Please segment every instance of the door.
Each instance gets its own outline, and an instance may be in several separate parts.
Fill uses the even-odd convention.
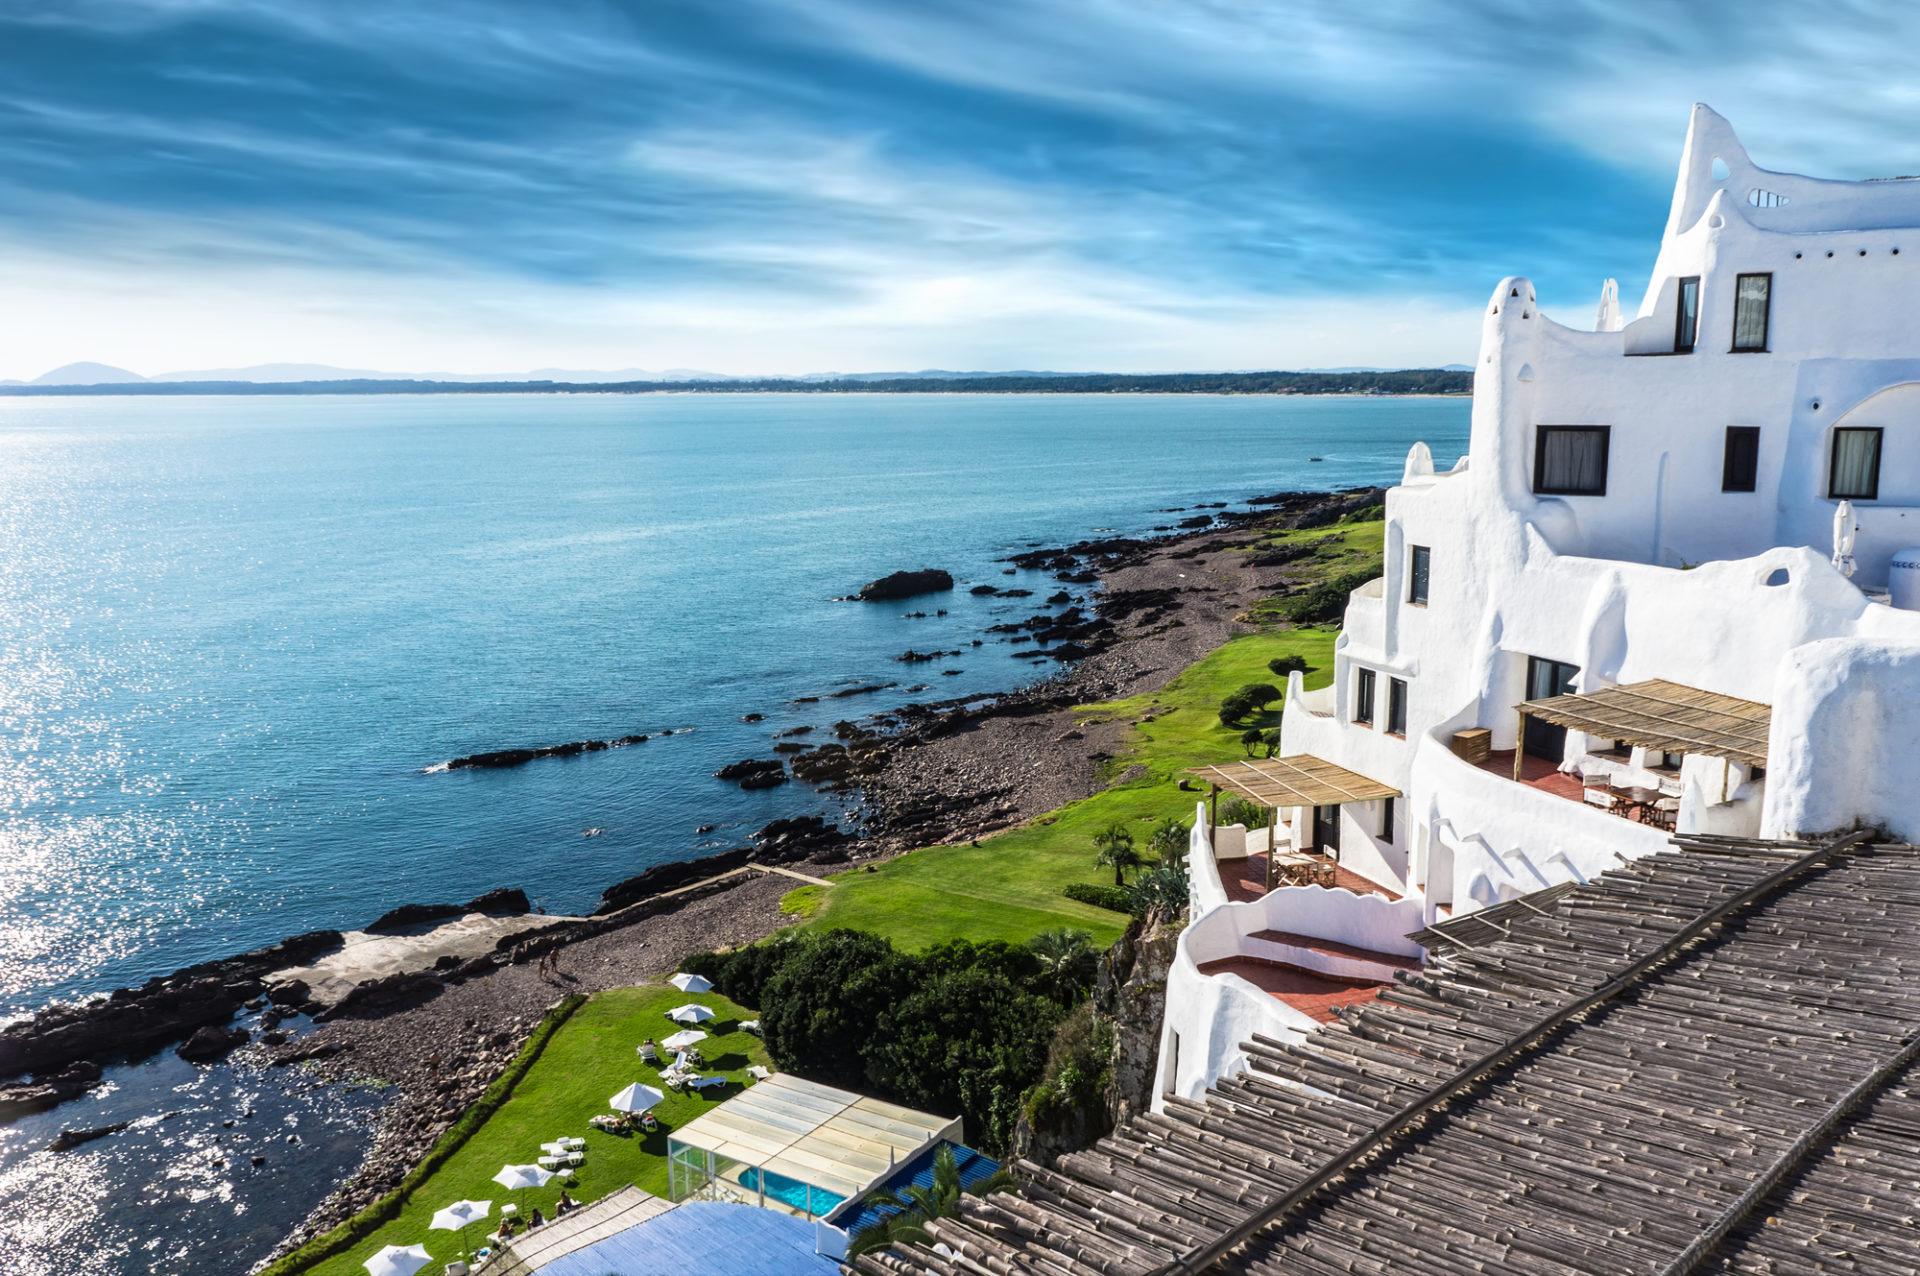
[[[1313,835],[1315,848],[1335,861],[1339,860],[1340,842],[1340,805],[1314,807]]]
[[[1572,693],[1580,667],[1571,664],[1529,656],[1527,676],[1526,700],[1535,701]],[[1526,754],[1542,758],[1557,764],[1564,758],[1566,728],[1530,716],[1526,719],[1524,749]]]

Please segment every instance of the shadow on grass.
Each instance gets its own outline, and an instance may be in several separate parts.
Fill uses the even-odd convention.
[[[713,1071],[727,1072],[743,1070],[751,1064],[751,1059],[743,1053],[733,1052],[709,1059],[709,1069]]]

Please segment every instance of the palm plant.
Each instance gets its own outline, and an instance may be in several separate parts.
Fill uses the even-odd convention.
[[[1189,847],[1190,830],[1187,823],[1173,819],[1167,819],[1160,823],[1149,838],[1149,850],[1163,863],[1184,859]]]
[[[1116,823],[1094,836],[1093,841],[1100,849],[1096,859],[1096,866],[1114,868],[1116,886],[1125,886],[1125,872],[1141,866],[1145,861],[1135,848],[1132,833],[1122,824]]]
[[[1091,986],[1097,969],[1099,954],[1090,934],[1084,931],[1063,927],[1039,933],[1028,941],[1027,947],[1041,965],[1040,983],[1050,997],[1063,1006],[1071,1006]]]
[[[873,1251],[906,1244],[932,1245],[933,1239],[927,1224],[954,1214],[963,1195],[983,1196],[1014,1189],[1013,1175],[1004,1169],[963,1188],[952,1145],[943,1145],[935,1158],[932,1186],[909,1184],[892,1192],[875,1192],[866,1199],[868,1207],[892,1211],[852,1234],[847,1251],[848,1260]]]

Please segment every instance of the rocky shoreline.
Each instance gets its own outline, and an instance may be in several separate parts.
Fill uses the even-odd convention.
[[[1032,546],[1009,559],[1011,573],[1046,571],[1057,583],[1033,615],[991,627],[976,643],[1003,641],[1065,667],[1057,674],[1003,696],[914,703],[834,724],[828,741],[774,737],[769,760],[746,759],[729,779],[761,786],[792,780],[861,799],[861,813],[851,834],[816,816],[776,821],[755,833],[754,845],[695,861],[661,865],[607,888],[599,908],[586,918],[518,917],[486,952],[365,979],[332,1003],[272,976],[339,951],[347,938],[330,930],[180,972],[80,1007],[55,1006],[0,1033],[0,1078],[35,1072],[33,1081],[0,1089],[0,1101],[41,1107],[81,1092],[100,1078],[98,1063],[190,1038],[214,1059],[237,1047],[339,1079],[372,1079],[396,1086],[361,1169],[322,1203],[280,1248],[284,1251],[338,1224],[389,1190],[510,1061],[543,1013],[566,994],[623,986],[666,974],[691,953],[757,940],[790,921],[778,908],[793,880],[750,871],[753,864],[828,870],[930,844],[974,839],[1093,793],[1103,784],[1101,766],[1120,749],[1125,724],[1076,727],[1070,706],[1150,691],[1239,631],[1253,603],[1297,586],[1300,568],[1285,556],[1244,554],[1248,532],[1269,528],[1322,526],[1381,501],[1380,488],[1339,493],[1286,493],[1253,499],[1247,512],[1192,512],[1151,539],[1114,537],[1061,547]],[[406,905],[371,923],[367,932],[430,934],[436,924],[469,912],[525,914],[525,897],[498,890],[462,906]],[[228,1026],[243,1008],[265,1011],[258,1041]],[[515,765],[530,749],[458,760],[468,765]],[[1002,597],[1025,598],[1037,591],[983,586]],[[625,739],[562,748],[620,747]],[[907,652],[918,663],[941,654]]]

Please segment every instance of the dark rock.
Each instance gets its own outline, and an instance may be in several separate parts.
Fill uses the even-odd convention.
[[[407,1006],[417,1005],[437,995],[443,987],[443,977],[436,971],[403,972],[358,983],[339,1001],[314,1016],[316,1022],[329,1022],[353,1011],[363,1015],[369,1012],[382,1013]]]
[[[1048,597],[1046,601],[1050,605],[1060,605],[1072,602],[1073,597],[1067,590],[1061,590]]]
[[[892,601],[929,593],[951,590],[954,584],[951,574],[941,569],[923,569],[916,571],[904,571],[896,572],[863,586],[857,596],[862,601]]]
[[[783,772],[783,764],[779,759],[761,760],[750,758],[724,766],[714,773],[715,777],[723,780],[743,782],[750,778],[766,772]]]
[[[262,1033],[260,1039],[263,1044],[269,1046],[278,1046],[284,1044],[289,1038],[288,1033],[276,1029],[268,1031]]]
[[[84,1059],[72,1063],[57,1073],[42,1076],[29,1083],[0,1087],[0,1118],[53,1106],[84,1093],[102,1079],[102,1070],[98,1064]]]
[[[247,1029],[209,1024],[197,1029],[187,1040],[176,1047],[176,1052],[182,1059],[195,1063],[213,1062],[251,1039]]]
[[[579,741],[556,745],[516,748],[481,753],[454,758],[445,764],[446,770],[477,769],[498,769],[516,767],[538,759],[575,756],[646,742],[649,737],[643,733],[610,739]],[[658,734],[670,735],[670,730]]]
[[[956,676],[962,674],[965,670],[957,669],[947,669],[942,672],[942,676]]]
[[[705,824],[707,825],[698,826],[695,830],[696,835],[701,835],[715,831],[718,826],[713,824]]]
[[[754,723],[764,720],[765,715],[756,712],[743,715],[741,721],[747,723]]]
[[[745,848],[723,852],[708,858],[657,865],[640,874],[621,881],[605,891],[595,915],[603,915],[621,910],[648,898],[739,868],[753,857],[753,851]]]
[[[256,1154],[250,1157],[250,1164],[256,1168],[265,1164],[267,1157]]]
[[[270,987],[267,994],[269,1001],[276,1006],[283,1007],[299,1006],[309,1000],[310,988],[305,982],[296,978],[279,982]]]
[[[969,592],[974,595],[984,596],[998,593],[998,588],[989,584],[984,584],[973,587]]]
[[[436,905],[418,904],[406,904],[390,910],[365,927],[368,933],[382,933],[400,930],[426,922],[446,920],[460,916],[463,910],[457,905],[449,904]]]
[[[868,694],[896,687],[897,683],[890,682],[882,684],[860,685],[839,690],[831,693],[831,698],[846,698],[859,695]]]
[[[463,911],[471,913],[476,912],[491,916],[515,916],[532,912],[531,904],[523,889],[515,888],[497,888],[468,901],[463,907]]]
[[[775,733],[775,739],[795,737],[811,733],[815,728],[811,725],[802,725]]]
[[[79,1129],[63,1129],[47,1146],[47,1151],[62,1152],[77,1146],[109,1136],[130,1127],[134,1123],[130,1120],[99,1127]]]

